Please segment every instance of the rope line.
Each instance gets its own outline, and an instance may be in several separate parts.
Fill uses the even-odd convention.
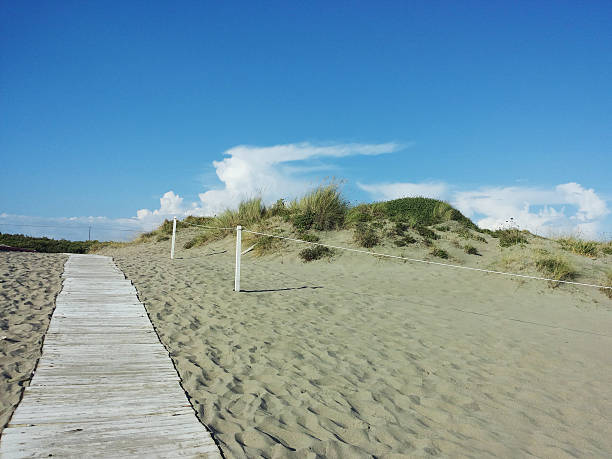
[[[408,261],[447,267],[458,269],[462,269],[481,272],[538,280],[562,283],[596,288],[605,289],[612,289],[612,286],[605,286],[578,282],[553,279],[543,277],[498,271],[457,265],[446,263],[417,259],[362,250],[330,245],[314,242],[306,241],[298,239],[242,229],[242,231],[253,234],[271,237],[302,243],[321,246],[325,247],[354,252]]]
[[[233,227],[216,227],[201,225],[191,223],[183,221],[181,221],[182,224],[186,224],[192,226],[204,228],[208,229],[223,230],[234,230],[237,228]]]

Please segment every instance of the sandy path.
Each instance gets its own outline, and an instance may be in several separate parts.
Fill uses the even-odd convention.
[[[60,254],[50,254],[7,252],[0,252],[0,259],[0,430],[6,425],[20,398],[23,387],[29,383],[32,372],[41,353],[42,339],[48,327],[51,315],[53,311],[55,298],[61,289],[61,274],[67,256]]]
[[[213,431],[227,457],[391,457],[395,454],[477,457],[489,456],[600,457],[612,455],[612,363],[609,351],[612,341],[612,303],[598,292],[568,288],[550,289],[546,283],[519,282],[497,277],[378,260],[362,255],[341,255],[333,262],[299,263],[294,253],[279,257],[258,259],[244,256],[242,287],[249,292],[233,293],[233,255],[230,241],[181,252],[172,264],[168,258],[167,244],[149,244],[108,251],[136,286],[165,345],[169,350],[200,417]]]

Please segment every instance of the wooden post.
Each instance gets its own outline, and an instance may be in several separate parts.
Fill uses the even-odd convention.
[[[235,286],[234,291],[239,292],[240,290],[240,273],[241,251],[241,236],[242,228],[239,224],[236,229],[237,233],[236,234],[236,254],[235,277]]]
[[[172,234],[171,251],[171,259],[174,259],[175,248],[176,230],[177,219],[175,216],[173,219],[173,230]]]

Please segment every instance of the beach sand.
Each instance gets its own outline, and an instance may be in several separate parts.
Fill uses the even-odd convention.
[[[7,424],[20,399],[24,387],[28,385],[33,371],[41,353],[42,342],[55,306],[55,298],[61,289],[62,282],[61,275],[67,256],[60,254],[25,253],[19,252],[0,252],[0,430]]]
[[[289,245],[278,255],[257,258],[250,254],[243,256],[241,293],[233,292],[234,248],[232,238],[188,250],[181,247],[194,233],[179,232],[176,260],[169,260],[169,240],[105,250],[134,283],[163,342],[176,365],[184,387],[201,420],[212,430],[226,457],[393,457],[434,455],[472,457],[610,457],[612,453],[612,301],[595,289],[565,286],[552,289],[547,282],[518,280],[493,275],[376,258],[368,255],[340,253],[331,261],[301,262],[296,255],[300,247]]]

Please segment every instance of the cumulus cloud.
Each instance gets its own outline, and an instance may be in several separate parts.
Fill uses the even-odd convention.
[[[443,183],[399,183],[366,185],[359,184],[360,188],[370,193],[374,199],[392,199],[407,196],[423,196],[447,200],[483,228],[496,229],[505,226],[510,219],[521,228],[541,235],[578,234],[587,238],[597,238],[601,236],[601,225],[603,220],[610,212],[605,201],[592,189],[588,189],[577,183],[571,182],[548,188],[524,187],[485,187],[475,190],[457,190]]]
[[[402,147],[395,143],[369,144],[350,143],[346,144],[318,145],[304,142],[264,147],[242,145],[234,147],[224,152],[225,159],[213,162],[217,177],[222,183],[224,187],[209,190],[199,194],[199,202],[185,205],[182,198],[170,191],[160,199],[160,208],[156,210],[140,209],[136,216],[143,221],[160,221],[167,217],[188,215],[213,215],[229,207],[234,207],[243,199],[260,195],[266,203],[281,198],[292,198],[302,193],[312,185],[304,175],[313,171],[313,164],[302,165],[298,162],[320,158],[337,158],[355,155],[379,155],[396,151]],[[321,170],[323,166],[314,166],[315,170]]]
[[[601,229],[601,221],[609,212],[606,202],[596,194],[593,189],[587,189],[577,183],[571,182],[550,189],[526,187],[491,187],[473,191],[459,191],[454,194],[452,202],[460,210],[470,218],[474,218],[481,227],[493,229],[501,227],[511,218],[520,227],[542,235],[552,235],[568,233],[577,233],[589,238],[597,238]]]

